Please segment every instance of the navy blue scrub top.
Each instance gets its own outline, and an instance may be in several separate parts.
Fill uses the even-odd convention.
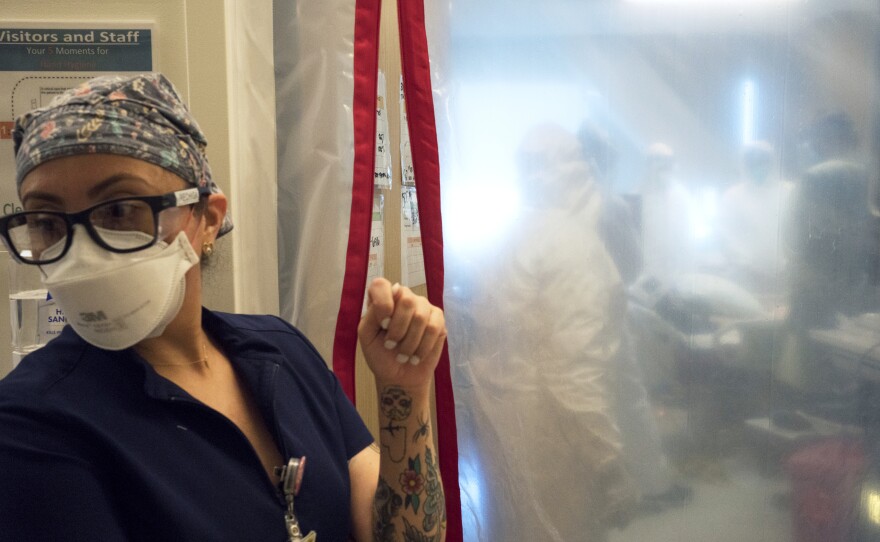
[[[0,383],[0,541],[55,541],[286,541],[283,497],[268,477],[254,449],[236,425],[160,375],[131,349],[113,353],[87,344],[68,326],[57,339],[30,355]],[[347,461],[374,440],[315,349],[297,329],[275,317],[231,315],[203,310],[203,325],[211,337],[220,345],[250,389],[284,458],[307,456],[302,486],[294,504],[303,531],[315,530],[321,542],[347,540],[350,532],[350,488]]]

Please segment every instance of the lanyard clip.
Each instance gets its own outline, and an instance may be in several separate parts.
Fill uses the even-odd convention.
[[[300,488],[302,480],[306,457],[300,458],[291,458],[285,467],[276,467],[275,472],[280,480],[279,486],[285,498],[287,505],[287,510],[285,514],[285,522],[286,528],[290,542],[309,541],[315,541],[315,533],[311,532],[304,539],[294,512],[294,499]]]
[[[292,502],[294,496],[298,493],[302,480],[306,458],[290,458],[287,465],[283,467],[275,467],[275,473],[280,479],[280,487],[288,502]]]

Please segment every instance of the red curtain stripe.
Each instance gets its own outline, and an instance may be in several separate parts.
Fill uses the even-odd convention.
[[[423,1],[398,0],[398,21],[400,37],[402,73],[415,181],[417,188],[420,223],[428,297],[433,304],[443,308],[444,272],[439,159]],[[445,347],[435,375],[435,391],[438,425],[437,429],[439,463],[446,497],[448,541],[462,541],[462,531],[455,410],[448,351]]]
[[[372,215],[373,177],[375,158],[376,109],[381,0],[356,0],[354,38],[354,85],[353,108],[354,148],[353,181],[348,244],[340,307],[337,320],[333,352],[333,369],[341,383],[343,390],[352,402],[356,401],[355,384],[355,363],[357,347],[357,331],[365,290]]]
[[[360,318],[366,281],[371,222],[375,152],[377,81],[381,0],[356,0],[353,117],[355,147],[350,225],[345,271],[333,353],[333,368],[346,394],[353,402],[356,398],[355,379],[355,363],[357,347],[357,326]],[[414,172],[416,181],[428,297],[433,304],[443,308],[444,279],[439,160],[431,85],[423,2],[413,0],[398,0],[402,68]],[[439,462],[446,496],[447,524],[447,542],[462,542],[462,531],[456,422],[448,352],[445,348],[434,376],[438,423],[437,429]]]

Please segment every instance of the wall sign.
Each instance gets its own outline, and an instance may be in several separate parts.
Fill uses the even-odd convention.
[[[98,75],[125,72],[144,72],[155,71],[155,23],[69,24],[6,22],[0,20],[0,214],[4,215],[20,210],[15,183],[12,131],[14,119],[29,110],[47,105],[53,97],[78,84]]]

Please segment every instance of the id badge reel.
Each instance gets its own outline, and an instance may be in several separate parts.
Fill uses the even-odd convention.
[[[294,511],[294,499],[299,490],[302,480],[306,458],[291,458],[286,466],[282,467],[276,467],[276,473],[280,479],[280,487],[284,495],[287,505],[287,510],[285,513],[285,523],[289,542],[316,542],[316,534],[313,530],[303,537],[303,535]]]

